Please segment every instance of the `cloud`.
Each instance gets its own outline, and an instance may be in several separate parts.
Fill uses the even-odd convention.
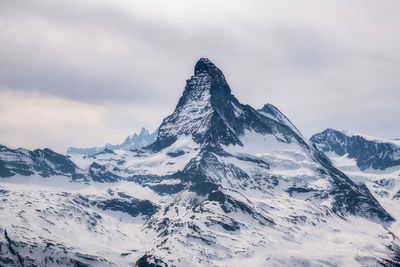
[[[0,8],[0,91],[3,95],[12,92],[14,101],[33,94],[37,104],[55,99],[95,112],[96,116],[89,112],[102,126],[89,124],[79,135],[65,130],[63,135],[55,134],[49,145],[59,147],[77,140],[82,144],[117,140],[127,133],[142,126],[155,127],[174,107],[185,85],[185,80],[191,76],[195,61],[200,57],[208,57],[223,70],[234,93],[240,101],[259,107],[268,102],[282,109],[307,136],[326,127],[354,130],[384,137],[400,137],[400,106],[396,102],[400,97],[398,70],[400,66],[400,37],[397,33],[399,1],[366,0],[321,2],[316,0],[296,1],[292,0],[278,1],[147,1],[113,0],[57,1],[43,0],[31,1],[5,0]],[[10,144],[35,144],[35,139],[14,134],[21,128],[14,126],[1,129],[3,141]],[[43,121],[54,122],[51,117],[46,117],[55,106],[48,104],[45,112],[40,113]],[[17,113],[7,120],[23,121],[23,113]],[[65,111],[64,118],[76,119],[76,114]],[[43,123],[41,129],[51,129]],[[57,127],[63,128],[60,119]],[[90,126],[98,131],[92,132]]]
[[[120,143],[129,135],[141,130],[134,125],[142,125],[153,131],[160,122],[151,120],[155,117],[160,116],[154,106],[144,105],[136,107],[129,107],[122,105],[93,105],[57,97],[35,93],[17,92],[3,87],[0,91],[0,140],[7,140],[7,145],[15,148],[22,147],[31,149],[48,147],[49,145],[58,152],[65,153],[68,146],[99,146],[110,142],[115,144]]]

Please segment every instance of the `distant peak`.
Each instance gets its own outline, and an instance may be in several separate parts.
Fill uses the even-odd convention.
[[[149,135],[149,134],[148,130],[143,127],[142,128],[140,133],[139,136],[148,135]]]
[[[266,104],[259,110],[267,112],[270,111],[268,112],[274,111],[274,112],[278,111],[280,112],[276,107],[271,104],[268,103]]]
[[[197,62],[194,69],[194,73],[195,75],[201,73],[221,73],[221,71],[207,58],[200,58]]]

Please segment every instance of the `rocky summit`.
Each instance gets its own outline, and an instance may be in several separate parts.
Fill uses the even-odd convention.
[[[2,147],[0,157],[1,182],[0,187],[0,208],[5,216],[1,216],[0,263],[12,266],[240,266],[244,264],[253,266],[397,266],[397,237],[400,228],[396,219],[376,198],[367,186],[350,178],[334,166],[332,162],[315,144],[304,138],[292,122],[274,106],[269,104],[258,110],[240,103],[234,96],[221,70],[205,57],[196,62],[194,70],[173,113],[165,118],[159,127],[154,143],[137,148],[105,149],[98,153],[88,155],[78,154],[65,156],[46,150],[50,156],[19,149],[15,150]]]

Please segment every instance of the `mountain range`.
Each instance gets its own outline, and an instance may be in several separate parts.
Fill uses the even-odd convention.
[[[0,217],[0,264],[16,266],[239,266],[246,264],[255,266],[399,266],[398,236],[400,216],[396,209],[400,201],[394,196],[400,177],[391,177],[392,187],[374,178],[357,179],[335,159],[354,161],[358,174],[370,169],[382,172],[397,165],[396,148],[385,143],[359,138],[329,129],[307,140],[287,117],[270,103],[259,109],[240,103],[233,94],[221,70],[206,58],[201,58],[195,65],[193,75],[189,78],[173,113],[164,119],[156,132],[151,135],[145,130],[119,145],[100,148],[82,149],[70,148],[68,155],[58,154],[48,149],[40,150],[12,149],[2,146],[0,152],[0,208],[5,216]],[[387,190],[390,197],[381,195],[379,190]]]
[[[105,146],[97,147],[83,148],[69,147],[66,154],[73,155],[92,155],[100,153],[107,149],[112,150],[117,150],[121,149],[126,150],[138,149],[151,144],[157,139],[158,129],[154,131],[151,135],[148,130],[144,128],[142,128],[139,134],[135,133],[127,137],[121,144],[113,145],[108,142]]]

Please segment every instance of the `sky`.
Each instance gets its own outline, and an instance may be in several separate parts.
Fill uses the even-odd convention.
[[[222,70],[234,94],[240,102],[258,108],[267,103],[273,104],[286,114],[302,133],[308,137],[327,128],[360,132],[368,135],[386,138],[400,138],[400,31],[399,0],[337,0],[333,1],[311,0],[250,1],[227,0],[177,1],[173,0],[147,1],[123,0],[2,0],[0,6],[0,143],[14,148],[23,147],[31,149],[49,147],[63,154],[69,146],[86,147],[122,142],[125,138],[144,127],[152,131],[173,111],[197,60],[206,56]]]

